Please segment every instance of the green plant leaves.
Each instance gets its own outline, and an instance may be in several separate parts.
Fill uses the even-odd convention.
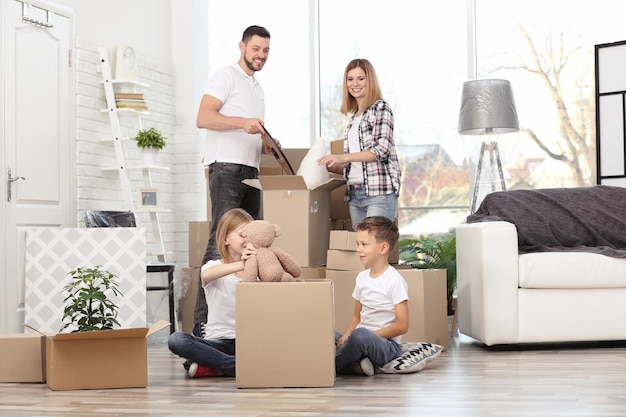
[[[438,235],[431,235],[413,239],[404,239],[399,242],[399,247],[400,259],[406,264],[408,264],[417,269],[446,269],[448,307],[450,311],[452,305],[453,295],[457,281],[456,256],[456,236],[454,232],[449,232]]]
[[[77,332],[112,329],[120,324],[117,319],[118,306],[108,297],[113,296],[119,297],[123,295],[118,288],[119,284],[117,277],[108,271],[102,269],[102,265],[91,268],[79,268],[69,273],[72,279],[63,289],[68,294],[64,300],[64,307],[62,320],[64,324],[61,331],[73,325],[77,328],[71,332]]]
[[[142,148],[148,148],[163,149],[166,144],[166,139],[156,128],[152,127],[152,128],[141,130],[139,130],[135,138],[136,140],[137,147]]]

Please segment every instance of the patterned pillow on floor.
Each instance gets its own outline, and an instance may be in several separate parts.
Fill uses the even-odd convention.
[[[376,369],[382,373],[412,373],[421,371],[426,365],[440,355],[442,350],[442,346],[435,344],[417,342],[419,343],[402,343],[403,353],[402,355]]]

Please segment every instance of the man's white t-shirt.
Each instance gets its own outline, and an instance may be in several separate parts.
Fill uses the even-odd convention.
[[[362,307],[360,321],[356,328],[362,327],[372,331],[376,331],[390,325],[396,321],[395,306],[396,305],[408,299],[408,286],[404,278],[395,268],[390,266],[378,278],[370,278],[370,269],[361,272],[357,275],[356,282],[352,297],[361,303]],[[393,339],[400,343],[400,336]]]
[[[242,280],[233,274],[230,274],[218,279],[213,280],[203,287],[208,308],[207,320],[205,330],[205,339],[235,339],[235,304],[236,284]],[[209,267],[218,264],[222,264],[221,260],[210,260],[201,267],[201,272]]]
[[[254,75],[250,76],[244,71],[238,63],[234,63],[217,71],[210,79],[204,94],[210,95],[221,101],[223,105],[219,111],[222,115],[249,118],[257,118],[264,119],[265,113],[264,91]],[[214,162],[234,163],[259,168],[262,145],[260,134],[251,135],[240,129],[235,130],[219,131],[206,129],[206,142],[203,161],[204,165],[209,165]]]

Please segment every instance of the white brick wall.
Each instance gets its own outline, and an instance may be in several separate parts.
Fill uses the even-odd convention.
[[[163,240],[165,249],[174,253],[168,256],[168,261],[183,267],[188,266],[188,225],[190,221],[206,220],[206,194],[203,168],[200,164],[202,144],[197,133],[178,133],[182,129],[176,125],[175,92],[175,78],[172,65],[149,60],[138,51],[139,81],[149,86],[143,93],[151,114],[141,117],[141,127],[137,117],[120,115],[123,136],[132,137],[139,128],[157,127],[167,137],[168,143],[159,155],[159,165],[168,166],[170,171],[152,171],[153,185],[159,189],[160,206],[169,209],[170,213],[159,213]],[[101,139],[111,137],[111,128],[108,115],[99,111],[106,106],[98,65],[98,47],[106,46],[112,55],[114,46],[98,45],[83,39],[76,39],[76,83],[77,205],[79,226],[84,226],[84,210],[125,210],[119,175],[115,171],[103,172],[102,168],[116,165],[114,146],[111,142],[102,142]],[[129,166],[141,164],[141,156],[133,141],[125,141],[123,145],[126,161]],[[136,213],[138,225],[147,229],[148,254],[155,250],[150,218],[147,213]],[[145,185],[141,170],[127,170],[134,196],[138,196],[139,189]],[[195,114],[185,116],[195,120]]]

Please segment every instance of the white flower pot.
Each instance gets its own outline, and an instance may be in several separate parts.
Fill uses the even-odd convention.
[[[154,148],[145,148],[143,149],[142,150],[142,157],[144,165],[153,166],[157,164],[157,157],[159,150]]]

